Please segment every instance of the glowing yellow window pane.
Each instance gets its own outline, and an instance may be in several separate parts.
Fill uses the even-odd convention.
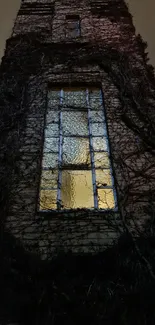
[[[98,207],[101,209],[111,209],[115,208],[115,204],[114,197],[113,189],[98,189]]]
[[[112,186],[112,180],[111,176],[110,171],[109,169],[102,169],[104,170],[97,169],[96,172],[96,182],[97,186]]]
[[[56,203],[57,199],[57,191],[53,190],[41,190],[40,193],[40,210],[43,210],[56,209],[57,207]]]
[[[41,188],[57,187],[58,171],[56,170],[42,170],[41,183]]]
[[[95,152],[94,157],[95,163],[95,167],[108,168],[109,168],[109,157],[107,152]]]
[[[92,181],[92,173],[91,171],[83,170],[64,170],[62,173],[62,188],[61,195],[62,205],[64,209],[86,208],[93,208],[94,206],[93,192]]]

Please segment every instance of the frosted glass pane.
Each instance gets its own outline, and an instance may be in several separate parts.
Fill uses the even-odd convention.
[[[42,163],[42,167],[47,168],[56,168],[58,165],[58,154],[52,153],[44,153]]]
[[[66,164],[89,164],[90,162],[89,143],[89,139],[87,138],[80,138],[82,137],[77,138],[69,137],[65,137],[63,140],[63,165]]]
[[[40,210],[44,210],[55,209],[57,208],[57,203],[56,205],[57,199],[57,191],[53,190],[41,190],[40,193]]]
[[[60,90],[55,90],[57,91],[51,90],[53,91],[49,91],[48,94],[48,110],[58,108],[58,106],[60,103]]]
[[[103,109],[99,111],[97,111],[91,110],[91,114],[92,122],[103,122],[105,119],[103,111]]]
[[[63,111],[62,116],[63,134],[66,135],[72,134],[73,135],[88,135],[88,117],[87,112],[69,111],[71,112],[64,112]]]
[[[58,124],[48,124],[45,129],[45,139],[46,137],[59,136],[59,131]]]
[[[44,152],[49,152],[53,151],[54,152],[58,152],[58,148],[59,138],[45,138],[44,145]]]
[[[105,152],[98,152],[94,153],[94,155],[95,167],[108,168],[110,167],[109,161],[109,157],[107,152],[103,153]]]
[[[81,170],[66,170],[62,171],[62,186],[61,197],[63,208],[67,209],[84,208],[93,208],[94,204],[93,194],[92,181],[92,175],[91,171]]]
[[[46,189],[49,188],[53,187],[57,188],[58,172],[58,170],[42,170],[41,180],[41,184],[40,185],[41,189],[46,188]]]
[[[98,207],[101,209],[110,209],[115,208],[115,203],[114,198],[113,189],[98,189]]]
[[[73,107],[78,107],[83,106],[81,107],[86,107],[86,91],[84,90],[72,90],[74,91],[66,90],[64,88],[64,93],[63,106],[65,105]]]
[[[57,111],[49,111],[46,116],[46,124],[48,127],[48,124],[53,123],[57,123],[59,120],[59,112]]]
[[[91,138],[93,139],[93,149],[96,150],[103,150],[107,151],[108,147],[107,149],[107,141],[105,137],[95,137]]]
[[[112,186],[112,179],[110,171],[110,169],[102,169],[104,170],[97,169],[96,172],[96,184],[98,187],[101,186]]]
[[[90,107],[94,109],[99,109],[103,108],[102,104],[101,95],[101,91],[98,89],[93,89],[89,91],[89,99]]]
[[[101,135],[102,136],[106,135],[106,125],[103,123],[92,123],[92,134],[93,136],[97,136]]]

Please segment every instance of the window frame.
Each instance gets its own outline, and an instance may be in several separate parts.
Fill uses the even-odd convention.
[[[86,98],[87,106],[86,111],[88,112],[88,128],[89,132],[88,137],[90,145],[89,149],[91,161],[91,167],[87,169],[92,171],[93,190],[94,206],[93,208],[85,208],[87,207],[79,208],[73,208],[67,209],[61,208],[61,203],[59,207],[59,203],[61,200],[61,187],[57,186],[57,209],[52,209],[40,210],[39,206],[40,204],[40,194],[39,199],[37,213],[67,213],[70,211],[82,210],[93,211],[97,210],[99,212],[117,212],[118,210],[117,190],[116,189],[113,171],[113,167],[111,155],[109,136],[107,121],[105,108],[104,103],[104,96],[103,91],[101,86],[97,85],[93,85],[86,86],[82,85],[76,85],[77,89],[85,88],[86,92]],[[91,152],[90,148],[93,147],[92,141],[92,134],[91,126],[89,122],[91,120],[90,115],[89,91],[92,88],[97,88],[100,92],[102,108],[105,120],[105,125],[106,133],[105,137],[107,146],[107,151],[103,151],[99,150],[99,152],[107,152],[109,155],[109,167],[106,169],[110,171],[112,186],[100,186],[99,189],[112,189],[114,198],[115,208],[98,208],[98,198],[96,180],[95,174],[97,169],[104,170],[107,168],[95,168],[94,158],[92,152],[94,152],[94,148]],[[60,143],[59,148],[58,169],[59,171],[59,162],[61,165],[62,153],[62,143],[63,139],[61,122],[62,120],[62,110],[60,110],[60,117],[59,124],[60,128],[59,133],[59,139]],[[62,86],[57,86],[51,86],[48,90],[47,97],[50,90],[51,91],[55,88],[59,89],[60,93],[60,108],[63,101],[63,88],[68,88],[72,89],[75,87],[66,85]],[[60,182],[61,174],[63,169],[61,166],[61,171],[58,172],[59,177],[58,178],[58,184],[62,183]],[[45,116],[45,120],[44,131],[46,127],[46,117],[47,111],[46,112]],[[43,168],[41,167],[40,180],[41,184],[41,175]],[[45,135],[43,141],[43,145],[44,147]],[[39,185],[39,195],[40,193],[40,183]],[[71,170],[75,170],[76,169],[68,168]],[[48,103],[47,105],[47,109],[48,111]],[[99,136],[93,136],[94,138]]]
[[[80,16],[78,15],[66,15],[65,26],[65,35],[66,39],[70,40],[79,39],[81,36],[81,29]],[[76,21],[78,25],[78,29],[76,29],[76,28],[71,31],[71,29],[69,27],[69,23],[76,23]],[[69,36],[69,33],[73,32],[74,30],[77,31],[77,30],[79,31],[79,35],[73,36]]]

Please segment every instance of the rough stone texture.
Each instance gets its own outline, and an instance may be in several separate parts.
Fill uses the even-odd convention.
[[[47,1],[23,1],[15,23],[12,38],[8,40],[6,52],[2,64],[2,74],[7,78],[4,73],[13,73],[15,79],[24,73],[25,78],[23,82],[25,89],[26,99],[23,105],[25,114],[20,122],[22,126],[18,138],[18,148],[15,161],[16,171],[14,171],[13,181],[10,190],[10,206],[5,228],[19,238],[20,238],[26,248],[38,252],[42,258],[51,258],[51,253],[56,254],[60,251],[71,251],[76,253],[87,252],[95,253],[101,250],[119,236],[122,226],[121,217],[133,218],[142,227],[142,221],[148,217],[145,208],[149,200],[140,200],[151,188],[154,192],[154,180],[153,176],[147,183],[143,175],[154,175],[155,167],[153,163],[154,158],[150,152],[146,152],[145,147],[137,157],[137,152],[143,141],[122,120],[122,107],[118,89],[111,77],[99,64],[98,56],[106,46],[130,57],[130,65],[138,70],[140,76],[146,72],[146,66],[137,41],[131,17],[124,2],[120,0],[94,1],[83,0],[78,2],[70,1]],[[71,85],[75,83],[80,85],[82,79],[83,84],[101,84],[103,90],[112,160],[118,198],[118,212],[74,211],[67,214],[60,213],[55,215],[51,213],[38,215],[37,208],[43,140],[44,122],[46,111],[46,100],[48,85],[67,84]],[[65,38],[65,18],[66,14],[75,14],[80,16],[81,26],[81,38],[72,41]],[[129,78],[135,88],[138,81],[136,73]],[[97,60],[90,64],[89,59],[94,51]],[[136,120],[136,116],[131,106],[127,109],[133,114],[133,119]],[[88,59],[83,63],[83,58]]]

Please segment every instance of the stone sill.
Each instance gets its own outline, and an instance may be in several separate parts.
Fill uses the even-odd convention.
[[[86,209],[79,209],[61,210],[62,211],[55,210],[43,211],[39,211],[38,210],[37,215],[45,220],[49,220],[54,218],[53,217],[59,218],[62,219],[70,217],[68,218],[77,218],[75,219],[85,218],[100,217],[98,218],[106,217],[110,218],[115,219],[115,220],[119,218],[120,220],[120,215],[118,211],[118,208],[111,210],[93,209],[92,210]]]

